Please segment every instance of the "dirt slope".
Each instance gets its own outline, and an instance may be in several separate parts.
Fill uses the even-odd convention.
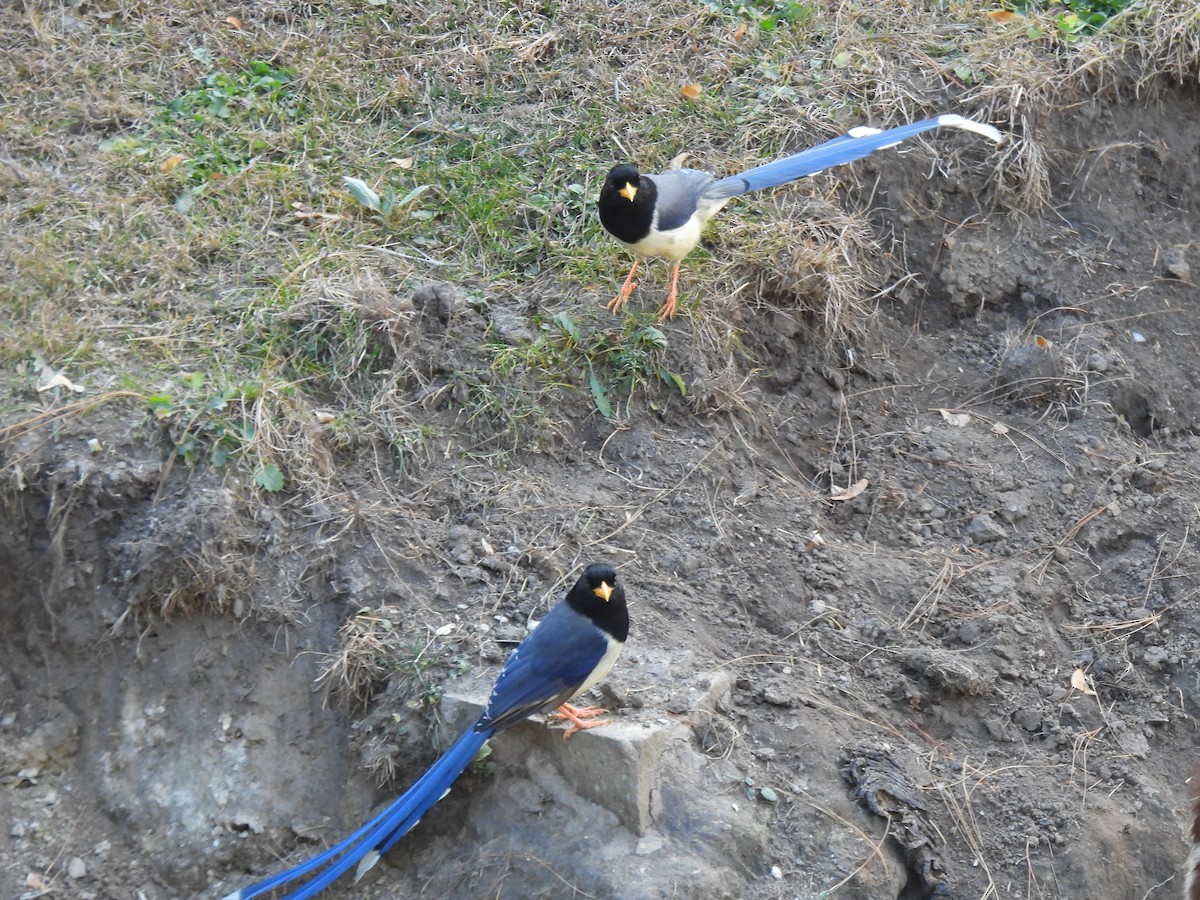
[[[628,722],[683,722],[689,734],[649,841],[519,758],[537,738],[514,736],[490,776],[471,776],[375,874],[332,897],[945,897],[1132,898],[1177,896],[1186,777],[1195,763],[1200,699],[1197,513],[1200,508],[1200,358],[1197,354],[1200,104],[1193,90],[1153,101],[1093,101],[1063,114],[1050,141],[1052,212],[1024,216],[991,209],[982,184],[966,170],[935,180],[905,155],[868,163],[845,202],[868,204],[887,251],[874,261],[881,284],[896,284],[862,342],[831,364],[787,289],[753,304],[721,296],[667,326],[669,366],[695,385],[689,402],[666,386],[646,388],[607,420],[582,397],[561,402],[558,434],[516,448],[453,404],[453,378],[502,322],[528,323],[531,308],[498,296],[489,303],[427,303],[437,293],[385,292],[397,336],[441,393],[427,407],[438,438],[407,463],[357,458],[342,473],[347,493],[325,498],[255,492],[248,476],[166,465],[162,448],[103,412],[22,432],[0,446],[6,482],[0,542],[0,897],[215,897],[339,838],[434,757],[410,677],[376,678],[366,707],[313,686],[346,618],[365,607],[400,624],[406,645],[438,661],[416,678],[417,694],[463,667],[487,679],[510,645],[589,560],[616,563],[630,591],[634,633],[602,699]],[[741,331],[744,352],[725,369],[706,341],[715,320]],[[369,769],[384,760],[396,779],[377,791]],[[863,478],[870,483],[852,500],[830,496]],[[743,277],[770,280],[772,258]],[[556,290],[549,274],[531,292]]]

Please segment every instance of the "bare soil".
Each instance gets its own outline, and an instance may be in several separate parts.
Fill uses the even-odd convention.
[[[669,365],[694,385],[688,402],[666,386],[642,390],[609,421],[583,397],[560,401],[558,433],[534,444],[510,441],[450,403],[458,359],[479,357],[489,326],[529,318],[535,304],[437,304],[396,294],[394,327],[442,394],[428,408],[438,438],[411,459],[338,460],[350,492],[325,498],[257,493],[246,476],[168,465],[162,444],[104,409],[25,432],[0,446],[7,477],[0,542],[0,897],[158,898],[218,895],[304,857],[348,832],[434,758],[421,712],[384,677],[363,707],[314,683],[346,617],[383,606],[417,648],[461,658],[485,680],[533,618],[593,559],[617,564],[631,597],[632,639],[601,698],[622,721],[685,724],[695,765],[673,766],[649,841],[594,804],[568,805],[554,770],[524,767],[528,737],[498,744],[493,775],[470,775],[364,883],[330,890],[333,897],[928,897],[1149,898],[1178,896],[1186,777],[1195,762],[1200,695],[1200,602],[1197,597],[1200,478],[1197,234],[1200,229],[1200,102],[1193,90],[1153,100],[1099,99],[1063,114],[1051,145],[1052,210],[1030,217],[996,212],[967,172],[934,179],[903,155],[867,162],[845,202],[869,203],[880,234],[896,238],[874,264],[890,292],[863,344],[831,364],[793,298],[705,298],[702,312],[668,323]],[[706,315],[742,332],[738,403],[723,402],[700,333]],[[395,778],[378,788],[370,771],[384,756]],[[550,274],[535,286],[539,304],[556,295]],[[869,480],[852,500],[831,491]]]

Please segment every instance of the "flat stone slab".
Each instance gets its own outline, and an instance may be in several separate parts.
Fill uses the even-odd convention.
[[[635,720],[616,716],[609,724],[577,733],[564,740],[565,727],[553,723],[548,727],[541,717],[534,717],[492,737],[493,759],[500,768],[524,768],[534,777],[541,768],[550,767],[579,796],[613,813],[624,827],[641,837],[651,828],[656,814],[656,787],[663,765],[680,743],[688,744],[691,730],[674,720]],[[441,701],[441,713],[451,735],[456,737],[480,715],[491,689],[491,683],[481,679],[448,685]]]

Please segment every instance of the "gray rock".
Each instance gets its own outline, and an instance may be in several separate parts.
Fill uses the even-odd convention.
[[[1164,268],[1167,275],[1181,281],[1190,281],[1190,264],[1188,258],[1189,244],[1179,244],[1168,249],[1164,255]]]
[[[493,307],[490,311],[491,323],[496,333],[506,342],[510,344],[528,343],[534,339],[534,334],[523,317],[513,311],[500,307]]]
[[[965,530],[968,537],[976,544],[982,545],[1005,539],[1009,536],[1006,530],[987,514],[981,514],[974,517],[967,526]]]

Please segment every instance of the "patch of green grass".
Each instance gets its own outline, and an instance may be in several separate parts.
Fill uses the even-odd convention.
[[[805,25],[814,19],[819,11],[815,6],[790,0],[705,0],[704,4],[714,13],[736,17],[753,24],[764,32],[770,32],[784,25]]]
[[[493,370],[501,384],[530,369],[543,373],[557,373],[564,383],[586,390],[597,410],[606,417],[614,416],[614,401],[631,398],[635,391],[656,382],[669,386],[683,396],[688,394],[683,378],[666,367],[663,360],[667,346],[666,336],[657,326],[643,322],[635,315],[626,315],[619,334],[599,329],[585,330],[569,311],[556,313],[548,322],[538,322],[538,334],[530,341],[513,344],[499,341],[493,344]]]
[[[253,384],[231,384],[215,390],[210,388],[203,372],[194,372],[180,378],[180,391],[174,394],[158,393],[148,396],[148,403],[155,420],[165,429],[173,447],[173,454],[192,466],[204,461],[217,468],[224,468],[245,455],[255,439],[256,429],[252,408],[261,395],[261,388]],[[273,462],[261,462],[256,468],[254,478],[256,484],[269,492],[276,492],[284,488],[285,478],[281,469]]]
[[[1048,7],[1065,7],[1054,12],[1054,21],[1059,33],[1069,41],[1095,34],[1106,25],[1108,21],[1128,7],[1133,0],[1063,0],[1062,4],[1049,4],[1038,2],[1014,2],[1012,8],[1023,13],[1036,13]]]
[[[175,200],[176,210],[190,213],[200,195],[213,180],[240,174],[256,160],[274,156],[277,161],[292,157],[291,147],[281,146],[275,136],[304,121],[308,110],[293,85],[295,72],[258,59],[239,69],[218,68],[206,50],[196,49],[193,55],[210,69],[199,85],[164,103],[140,133],[118,135],[101,142],[100,149],[134,158],[155,155],[163,158],[160,167],[164,174],[179,170],[190,184]]]

